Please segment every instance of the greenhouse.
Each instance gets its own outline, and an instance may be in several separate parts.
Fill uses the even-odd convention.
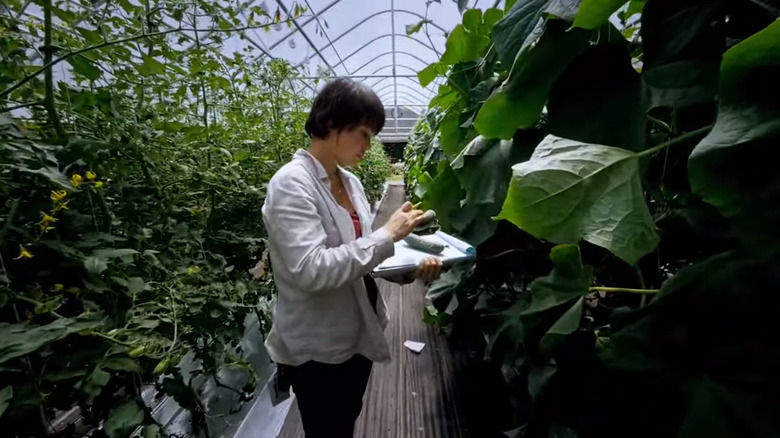
[[[0,432],[1,437],[403,438],[410,437],[621,438],[780,437],[780,340],[772,322],[780,301],[780,175],[769,153],[780,144],[780,0],[4,0],[0,5]]]

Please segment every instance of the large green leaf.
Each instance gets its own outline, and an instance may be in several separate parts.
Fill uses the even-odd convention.
[[[641,103],[641,83],[639,75],[633,68],[627,45],[623,42],[600,44],[589,49],[572,62],[552,88],[547,105],[548,115],[547,131],[557,136],[582,142],[619,147],[636,151],[644,149],[646,116]]]
[[[639,155],[623,149],[593,144],[586,144],[549,135],[537,148],[529,161],[515,165],[508,194],[499,218],[508,220],[537,237],[556,243],[576,243],[582,239],[607,249],[628,263],[633,264],[656,247],[659,239],[645,201],[639,173]]]
[[[579,298],[566,311],[543,336],[540,342],[540,347],[543,351],[550,352],[562,340],[567,336],[576,331],[580,328],[583,312],[583,298]]]
[[[511,307],[501,312],[484,316],[482,326],[488,337],[488,357],[501,358],[517,356],[519,347],[525,342],[541,342],[543,348],[548,349],[555,345],[558,341],[578,328],[582,313],[581,298],[588,293],[593,274],[592,266],[583,266],[578,245],[558,245],[551,250],[550,257],[554,267],[548,276],[538,278],[530,284],[530,304],[523,296]],[[545,327],[538,339],[525,339],[530,333],[537,332],[539,327]]]
[[[102,325],[102,321],[80,321],[68,318],[60,318],[46,325],[38,326],[29,323],[7,324],[0,324],[0,339],[4,340],[0,346],[0,365],[8,360],[28,354],[37,350],[45,345],[63,338],[71,334],[96,328]]]
[[[668,385],[665,393],[655,396],[687,403],[687,412],[677,420],[681,423],[677,428],[683,437],[713,436],[720,437],[747,436],[763,437],[776,436],[779,430],[776,370],[780,367],[780,350],[775,331],[770,328],[780,305],[778,257],[765,257],[745,252],[725,253],[682,269],[663,284],[657,297],[642,309],[621,314],[610,322],[614,333],[601,355],[602,363],[621,372],[632,372],[634,376],[651,376],[654,380]]]
[[[780,139],[780,52],[780,19],[762,31],[736,45],[725,53],[721,67],[718,117],[712,131],[694,149],[689,160],[689,177],[693,191],[720,210],[722,214],[735,222],[743,239],[757,248],[775,250],[780,242],[777,226],[780,222],[780,177],[773,157]]]
[[[521,312],[528,306],[528,302],[521,299],[505,310],[492,314],[484,315],[481,322],[482,330],[485,334],[488,342],[485,352],[485,358],[490,358],[498,360],[511,359],[519,356],[521,352],[520,349],[524,342],[525,330],[521,316]]]
[[[623,5],[628,0],[582,0],[573,24],[574,27],[580,27],[588,29],[595,29],[607,23],[609,17]]]
[[[454,107],[448,112],[439,125],[440,137],[440,143],[442,151],[448,156],[453,157],[457,156],[466,145],[464,141],[464,130],[460,125],[460,111],[458,107]]]
[[[643,75],[646,103],[649,108],[664,106],[677,107],[714,99],[717,91],[718,65],[725,46],[725,39],[722,26],[713,26],[714,22],[723,20],[723,2],[719,0],[682,0],[677,2],[663,1],[648,2],[644,8],[642,16],[641,33],[643,45]]]
[[[153,57],[145,54],[143,56],[143,63],[134,65],[136,69],[142,76],[149,76],[161,74],[165,73],[165,65]]]
[[[442,55],[440,61],[442,65],[447,66],[457,64],[463,62],[477,60],[483,55],[490,43],[489,35],[485,32],[481,32],[481,26],[470,22],[468,21],[478,19],[481,25],[481,10],[472,10],[480,13],[478,18],[471,14],[464,15],[464,24],[460,24],[455,27],[448,37],[445,45],[446,49]],[[467,29],[467,25],[472,27]]]
[[[444,75],[446,71],[446,67],[441,64],[438,60],[437,62],[432,63],[417,73],[418,80],[421,86],[425,87],[433,81],[437,76]]]
[[[99,79],[102,75],[102,70],[99,68],[90,60],[81,56],[72,56],[67,60],[72,66],[74,71],[90,80],[95,80]]]
[[[82,391],[86,396],[87,403],[91,403],[102,391],[104,386],[108,383],[111,377],[111,374],[97,367],[83,381],[81,388]]]
[[[13,397],[13,387],[9,385],[0,390],[0,417],[1,417],[10,404]]]
[[[452,315],[457,308],[458,302],[457,294],[458,290],[464,287],[468,278],[473,274],[474,268],[474,263],[465,263],[456,265],[444,272],[438,280],[432,284],[425,297],[438,312]]]
[[[499,213],[507,193],[512,174],[512,165],[529,158],[540,137],[534,133],[526,133],[513,140],[486,139],[480,136],[471,141],[452,162],[451,166],[466,194],[463,204],[463,208],[451,214],[451,223],[454,230],[473,245],[478,245],[488,239],[495,231],[497,223],[491,218]]]
[[[504,203],[512,173],[512,165],[528,158],[533,150],[533,146],[517,145],[511,140],[487,139],[479,135],[466,146],[450,165],[455,172],[466,194],[465,203],[472,205]]]
[[[133,432],[135,428],[142,424],[145,415],[144,410],[136,401],[129,401],[111,410],[104,426],[104,431],[109,438],[126,438]]]
[[[543,33],[538,40],[526,44],[518,54],[507,79],[487,100],[477,115],[474,126],[479,133],[490,138],[510,139],[517,129],[533,126],[539,119],[551,89],[556,80],[574,58],[588,47],[590,32],[580,29],[569,29],[565,22],[558,20],[549,20],[543,25]]]
[[[451,229],[450,214],[456,211],[461,207],[460,202],[464,195],[455,173],[446,161],[442,161],[439,165],[439,169],[435,177],[426,187],[426,191],[423,200],[426,208],[430,208],[437,212],[437,218],[444,229]]]
[[[578,245],[572,244],[554,246],[549,255],[554,267],[551,273],[547,276],[538,278],[532,282],[529,287],[532,297],[530,306],[523,311],[523,315],[530,315],[546,311],[577,299],[587,294],[593,277],[593,267],[583,265]]]
[[[569,21],[573,20],[580,0],[518,0],[507,12],[502,19],[497,22],[493,28],[492,35],[493,42],[502,64],[507,68],[514,64],[517,55],[529,42],[540,29],[540,24],[549,16],[560,18]]]
[[[696,438],[700,437],[721,438],[728,438],[738,436],[763,437],[775,437],[780,431],[780,422],[777,418],[777,413],[780,409],[780,403],[777,398],[770,395],[758,395],[752,392],[736,391],[727,384],[715,381],[709,377],[703,376],[690,384],[690,399],[687,413],[680,431],[679,438]]]

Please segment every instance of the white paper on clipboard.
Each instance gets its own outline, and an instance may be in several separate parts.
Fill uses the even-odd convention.
[[[444,245],[445,247],[442,253],[434,255],[429,253],[412,248],[402,240],[395,243],[395,255],[389,258],[384,261],[374,269],[373,274],[375,277],[382,278],[391,277],[404,274],[415,269],[422,260],[433,255],[441,259],[443,266],[446,267],[458,262],[474,259],[476,255],[476,249],[466,242],[444,232],[439,231],[434,234],[420,237],[430,241]]]

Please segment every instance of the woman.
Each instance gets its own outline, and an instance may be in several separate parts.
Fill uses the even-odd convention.
[[[273,324],[265,344],[271,357],[277,363],[279,381],[289,381],[296,395],[306,437],[352,437],[355,422],[362,408],[362,402],[373,361],[389,362],[390,352],[383,331],[387,323],[386,308],[370,273],[381,262],[394,254],[394,243],[409,235],[422,219],[422,211],[416,210],[407,202],[393,214],[385,225],[372,233],[370,207],[360,181],[344,168],[355,165],[370,148],[370,139],[384,127],[385,115],[383,105],[374,92],[364,85],[345,79],[336,79],[326,85],[316,97],[305,127],[311,141],[308,151],[298,150],[292,161],[281,168],[270,181],[262,215],[268,232],[269,253],[275,281],[279,292]],[[395,280],[405,283],[414,279],[431,280],[440,274],[441,264],[436,257],[421,261],[412,278]]]

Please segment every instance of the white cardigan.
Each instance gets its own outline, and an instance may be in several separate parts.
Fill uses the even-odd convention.
[[[334,364],[343,362],[358,353],[374,361],[385,362],[390,360],[389,347],[383,333],[388,321],[386,307],[381,295],[377,298],[376,313],[372,309],[363,280],[378,264],[394,254],[394,242],[384,227],[370,234],[373,220],[362,184],[353,174],[339,167],[346,189],[359,216],[364,237],[356,239],[353,223],[348,212],[337,203],[330,190],[330,181],[322,164],[305,150],[298,150],[291,162],[284,165],[270,180],[262,213],[268,236],[269,254],[278,296],[272,327],[265,343],[271,359],[280,364],[298,365],[311,360]]]

